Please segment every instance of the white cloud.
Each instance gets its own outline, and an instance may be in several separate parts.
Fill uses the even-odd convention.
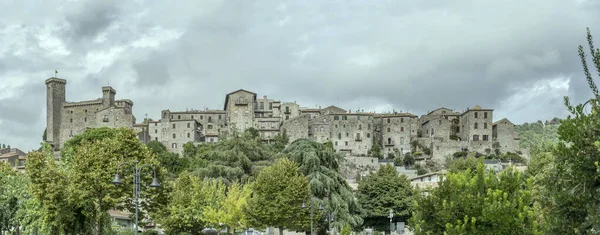
[[[569,89],[570,77],[561,76],[559,77],[551,78],[535,81],[536,82],[514,84],[511,88],[512,95],[499,102],[495,114],[496,120],[506,117],[510,117],[511,121],[515,123],[521,123],[531,121],[531,116],[541,120],[546,120],[566,113],[566,109],[562,103],[563,97],[569,95]]]

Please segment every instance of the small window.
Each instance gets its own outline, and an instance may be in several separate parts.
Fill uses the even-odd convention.
[[[370,138],[370,133],[367,133],[367,138]]]
[[[157,123],[155,123],[155,126],[157,126]]]
[[[473,135],[473,141],[479,141],[479,135]]]
[[[339,120],[339,116],[335,115],[337,116],[334,116],[334,120]]]
[[[222,116],[220,115],[218,115],[218,120],[221,120],[222,118]]]
[[[155,129],[155,133],[157,133],[157,129]]]
[[[338,133],[338,139],[341,139],[341,133]]]
[[[190,133],[187,133],[187,137],[190,138]]]
[[[345,141],[345,146],[348,146],[348,141]]]
[[[172,143],[172,148],[177,148],[177,143]]]
[[[70,122],[71,123],[73,123],[73,119],[71,117]]]
[[[442,123],[442,121],[440,119],[438,124],[441,125]]]
[[[336,146],[338,146],[338,142],[336,140],[335,145]]]
[[[175,140],[176,137],[176,134],[172,134],[172,136]]]
[[[86,113],[87,113],[87,109],[83,111],[85,112]]]
[[[155,141],[158,141],[158,137],[155,137]]]
[[[390,132],[390,128],[387,128],[387,132]],[[389,119],[388,118],[388,120],[389,120]]]
[[[478,129],[478,123],[474,123],[474,129]]]
[[[400,120],[402,124],[403,122],[404,124],[404,118],[402,116]]]
[[[362,127],[359,123],[358,130],[362,130]]]
[[[190,123],[187,123],[187,128],[190,128]]]
[[[484,112],[484,118],[488,118],[488,113],[486,112]]]
[[[484,123],[484,129],[488,129],[488,127],[487,123]]]
[[[390,123],[390,119],[388,117],[387,122],[388,123]]]
[[[85,117],[84,120],[84,122],[87,122],[87,117]]]
[[[210,115],[208,118],[208,121],[209,123],[212,122],[212,119]]]
[[[349,137],[349,133],[346,133],[346,137]]]
[[[181,115],[178,115],[178,119],[181,119]]]
[[[482,136],[483,140],[484,141],[488,141],[488,135],[484,135]]]
[[[176,124],[173,124],[172,127],[174,129],[176,129]]]
[[[402,132],[404,132],[404,127],[401,127],[400,130]]]
[[[478,118],[478,112],[475,112],[474,114],[474,118]]]
[[[214,127],[212,125],[208,125],[207,128],[208,129],[212,129]]]

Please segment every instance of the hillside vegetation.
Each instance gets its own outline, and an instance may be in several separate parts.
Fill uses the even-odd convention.
[[[523,148],[528,148],[533,151],[541,147],[546,144],[556,144],[559,140],[559,136],[557,132],[560,124],[560,119],[554,118],[555,119],[543,121],[539,120],[533,123],[525,123],[521,125],[515,125],[515,130],[520,136],[520,146]]]

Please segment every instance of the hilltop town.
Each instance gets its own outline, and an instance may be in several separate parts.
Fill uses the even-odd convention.
[[[420,116],[411,113],[395,112],[389,113],[355,112],[334,106],[329,106],[322,108],[305,108],[294,102],[286,102],[264,96],[260,98],[256,93],[241,89],[225,95],[223,110],[193,110],[179,111],[163,110],[158,120],[146,119],[138,123],[132,112],[134,102],[128,99],[116,99],[116,90],[109,86],[102,87],[102,97],[94,100],[80,101],[67,101],[65,93],[67,80],[53,77],[45,81],[47,88],[47,118],[46,141],[58,151],[72,136],[83,133],[86,129],[101,127],[122,127],[133,128],[138,134],[138,138],[145,143],[155,140],[164,144],[170,152],[181,153],[185,143],[191,142],[197,144],[215,142],[234,131],[241,132],[249,128],[255,128],[264,142],[271,142],[277,136],[285,133],[291,141],[302,138],[306,138],[323,143],[330,142],[337,151],[348,156],[378,156],[382,158],[413,153],[418,160],[433,159],[440,162],[453,153],[471,151],[482,153],[495,153],[518,152],[523,155],[527,155],[528,150],[519,148],[519,137],[514,128],[514,124],[505,118],[497,118],[494,123],[494,109],[477,106],[460,112],[444,107],[439,108]]]

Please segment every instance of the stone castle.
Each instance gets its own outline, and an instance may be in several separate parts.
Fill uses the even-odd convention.
[[[514,124],[505,118],[493,122],[493,109],[488,109],[477,106],[460,113],[447,108],[439,108],[419,117],[415,114],[398,112],[388,113],[354,112],[334,106],[322,108],[305,108],[294,102],[284,102],[266,97],[257,98],[257,94],[242,89],[226,94],[223,110],[199,110],[177,111],[163,110],[159,120],[146,119],[138,124],[132,113],[133,102],[129,100],[115,100],[116,91],[110,86],[102,87],[102,97],[95,100],[74,102],[67,102],[65,95],[66,80],[52,77],[46,80],[47,92],[47,142],[59,150],[67,140],[73,136],[82,133],[89,128],[106,127],[130,127],[137,131],[139,137],[143,142],[158,141],[163,143],[170,152],[181,153],[185,143],[192,142],[198,144],[209,142],[218,142],[219,138],[233,131],[241,132],[252,127],[258,130],[263,141],[269,142],[285,131],[289,137],[290,142],[300,138],[307,138],[322,143],[331,142],[337,151],[351,156],[368,156],[376,144],[384,156],[401,155],[413,151],[419,160],[432,158],[440,160],[456,152],[467,150],[483,153],[498,152],[527,152],[519,148],[519,137],[514,130]]]

